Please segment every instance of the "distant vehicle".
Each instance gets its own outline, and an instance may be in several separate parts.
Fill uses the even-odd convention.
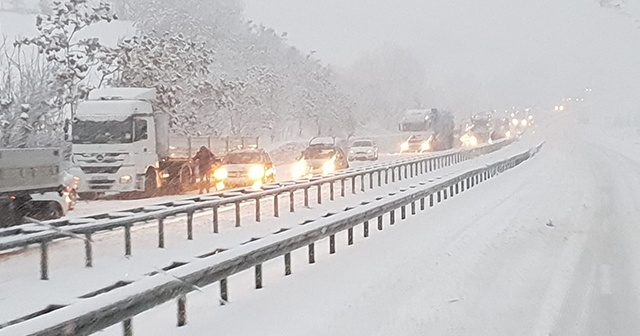
[[[153,108],[156,96],[155,89],[145,88],[110,88],[92,90],[87,100],[79,104],[75,119],[72,123],[71,138],[73,143],[72,168],[71,173],[80,178],[78,193],[81,198],[89,199],[96,198],[98,194],[115,193],[141,192],[148,197],[154,196],[162,192],[170,192],[174,193],[195,188],[196,182],[195,166],[192,158],[202,145],[215,154],[223,154],[237,146],[258,145],[258,138],[240,138],[192,137],[171,135],[169,115]]]
[[[15,225],[23,222],[25,215],[40,220],[54,219],[65,215],[73,206],[69,194],[69,189],[65,187],[62,172],[62,162],[60,149],[54,148],[31,148],[29,149],[0,149],[0,227]]]
[[[471,146],[471,147],[492,142],[494,130],[492,119],[492,115],[489,113],[485,114],[479,114],[472,116],[470,122],[467,127],[465,134],[460,139],[464,146]]]
[[[349,168],[348,159],[343,150],[336,144],[335,139],[331,139],[331,142],[327,142],[325,138],[321,139],[315,138],[309,142],[309,145],[301,154],[298,161],[292,166],[292,177],[296,179],[316,174],[327,175],[332,174],[338,170]]]
[[[262,149],[246,149],[232,151],[226,154],[222,159],[221,166],[214,171],[214,178],[216,189],[221,190],[230,188],[250,186],[254,188],[260,188],[263,184],[275,182],[276,176],[276,169],[268,153]]]
[[[504,117],[505,118],[496,119],[493,123],[493,127],[492,140],[497,140],[506,138],[510,138],[512,136],[511,127],[511,123],[508,118]]]
[[[450,112],[432,108],[433,109],[413,110],[405,111],[405,115],[400,125],[400,131],[407,132],[424,133],[428,141],[428,149],[420,151],[433,151],[444,150],[452,148],[454,144],[454,132],[455,124],[453,116]]]
[[[378,160],[378,149],[376,145],[373,140],[369,139],[355,139],[352,143],[349,149],[348,156],[348,161],[361,160],[371,160],[373,161]]]
[[[418,153],[427,152],[431,150],[431,137],[424,135],[411,135],[405,142],[401,144],[401,153]]]

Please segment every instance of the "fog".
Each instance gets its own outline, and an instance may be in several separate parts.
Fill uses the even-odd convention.
[[[585,87],[593,87],[597,92],[611,96],[626,96],[640,87],[640,28],[635,15],[640,7],[636,1],[626,1],[619,11],[596,0],[488,0],[473,3],[467,0],[405,0],[397,1],[367,0],[325,0],[321,1],[299,0],[245,0],[245,18],[273,27],[280,33],[285,32],[290,43],[307,52],[313,51],[323,63],[332,65],[339,71],[346,71],[364,55],[370,56],[386,46],[402,48],[413,56],[423,67],[428,90],[425,94],[431,105],[441,104],[457,109],[472,110],[503,108],[514,106],[553,104],[557,99],[581,94]]]

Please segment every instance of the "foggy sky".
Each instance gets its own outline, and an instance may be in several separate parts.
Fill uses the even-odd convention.
[[[640,87],[640,31],[634,21],[609,9],[600,8],[597,0],[394,0],[245,0],[246,17],[274,28],[279,32],[287,32],[290,43],[305,51],[316,50],[321,61],[340,67],[348,67],[361,55],[382,45],[394,44],[406,49],[419,59],[426,70],[427,82],[433,87],[450,95],[474,101],[473,108],[487,108],[497,105],[548,103],[551,99],[580,94],[585,86],[589,86],[608,93],[636,90]]]

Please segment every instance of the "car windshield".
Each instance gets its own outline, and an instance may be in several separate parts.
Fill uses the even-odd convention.
[[[359,140],[353,142],[352,147],[372,147],[373,145],[372,141],[366,140]]]
[[[73,123],[72,132],[72,142],[75,144],[108,144],[131,143],[133,140],[133,121],[131,117],[123,121],[116,121],[112,120],[104,121],[82,120],[77,120]]]
[[[263,163],[262,153],[257,153],[245,152],[243,153],[230,153],[224,156],[222,163],[225,164],[258,164]]]

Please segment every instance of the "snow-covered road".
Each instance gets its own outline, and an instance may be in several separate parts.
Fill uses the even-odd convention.
[[[640,225],[640,205],[636,199],[640,185],[640,152],[615,147],[615,139],[604,138],[594,123],[579,124],[574,116],[562,116],[546,130],[546,146],[536,158],[438,206],[365,240],[360,238],[352,248],[340,244],[336,256],[320,254],[315,265],[305,265],[303,251],[292,257],[299,260],[292,277],[282,278],[278,260],[271,275],[266,275],[265,288],[255,292],[246,285],[233,287],[244,274],[230,278],[231,303],[222,307],[214,306],[217,288],[189,296],[188,309],[189,325],[175,329],[175,303],[139,316],[134,323],[137,335],[526,335],[637,335],[640,330]],[[625,148],[638,148],[629,143]],[[119,325],[109,331],[119,331]]]

